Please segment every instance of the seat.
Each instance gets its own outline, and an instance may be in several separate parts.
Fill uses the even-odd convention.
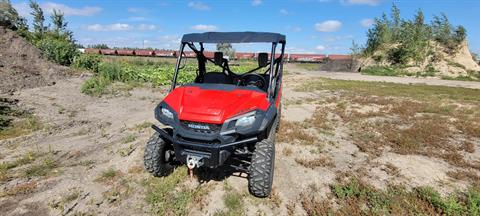
[[[233,82],[232,78],[224,73],[220,72],[208,72],[207,74],[206,72],[203,78],[203,83],[209,83],[226,84],[232,84]]]

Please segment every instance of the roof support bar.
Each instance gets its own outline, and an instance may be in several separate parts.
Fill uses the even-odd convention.
[[[178,74],[180,66],[183,53],[185,45],[185,43],[181,43],[180,48],[179,57],[178,55],[177,60],[174,75],[172,85],[170,91],[170,92],[174,90],[176,85]]]
[[[271,57],[270,60],[270,72],[269,81],[268,96],[272,98],[273,98],[274,94],[274,92],[275,88],[272,80],[273,80],[274,73],[275,59],[275,52],[277,44],[278,43],[272,43]]]

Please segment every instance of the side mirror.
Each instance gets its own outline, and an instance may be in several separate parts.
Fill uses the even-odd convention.
[[[259,67],[266,67],[268,64],[268,53],[259,53],[257,58]]]
[[[223,53],[221,52],[215,52],[214,55],[214,60],[215,64],[221,66],[223,63]]]

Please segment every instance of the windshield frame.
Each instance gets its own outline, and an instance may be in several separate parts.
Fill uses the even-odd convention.
[[[270,76],[268,81],[267,98],[274,98],[276,94],[277,86],[281,80],[283,69],[284,54],[286,42],[282,41],[280,42],[272,42],[270,54],[269,71]],[[181,42],[179,50],[177,57],[175,69],[171,87],[170,92],[176,88],[178,75],[180,71],[183,58],[187,58],[184,53],[186,45],[196,53],[196,57],[198,61],[197,68],[198,66],[198,70],[205,70],[205,61],[209,61],[213,62],[211,59],[207,58],[203,55],[204,50],[203,43],[199,43],[200,49],[196,48],[193,42]],[[275,54],[277,47],[280,43],[281,46],[279,58],[275,58]],[[236,74],[228,68],[223,67],[219,66],[228,72]],[[257,68],[246,73],[251,73],[261,68]]]

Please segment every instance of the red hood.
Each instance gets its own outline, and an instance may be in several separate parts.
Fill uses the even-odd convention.
[[[179,119],[182,120],[217,124],[221,124],[226,120],[234,116],[256,109],[267,110],[269,104],[265,92],[242,89],[226,90],[206,89],[196,86],[185,86],[177,88],[165,97],[164,101],[179,115]]]

